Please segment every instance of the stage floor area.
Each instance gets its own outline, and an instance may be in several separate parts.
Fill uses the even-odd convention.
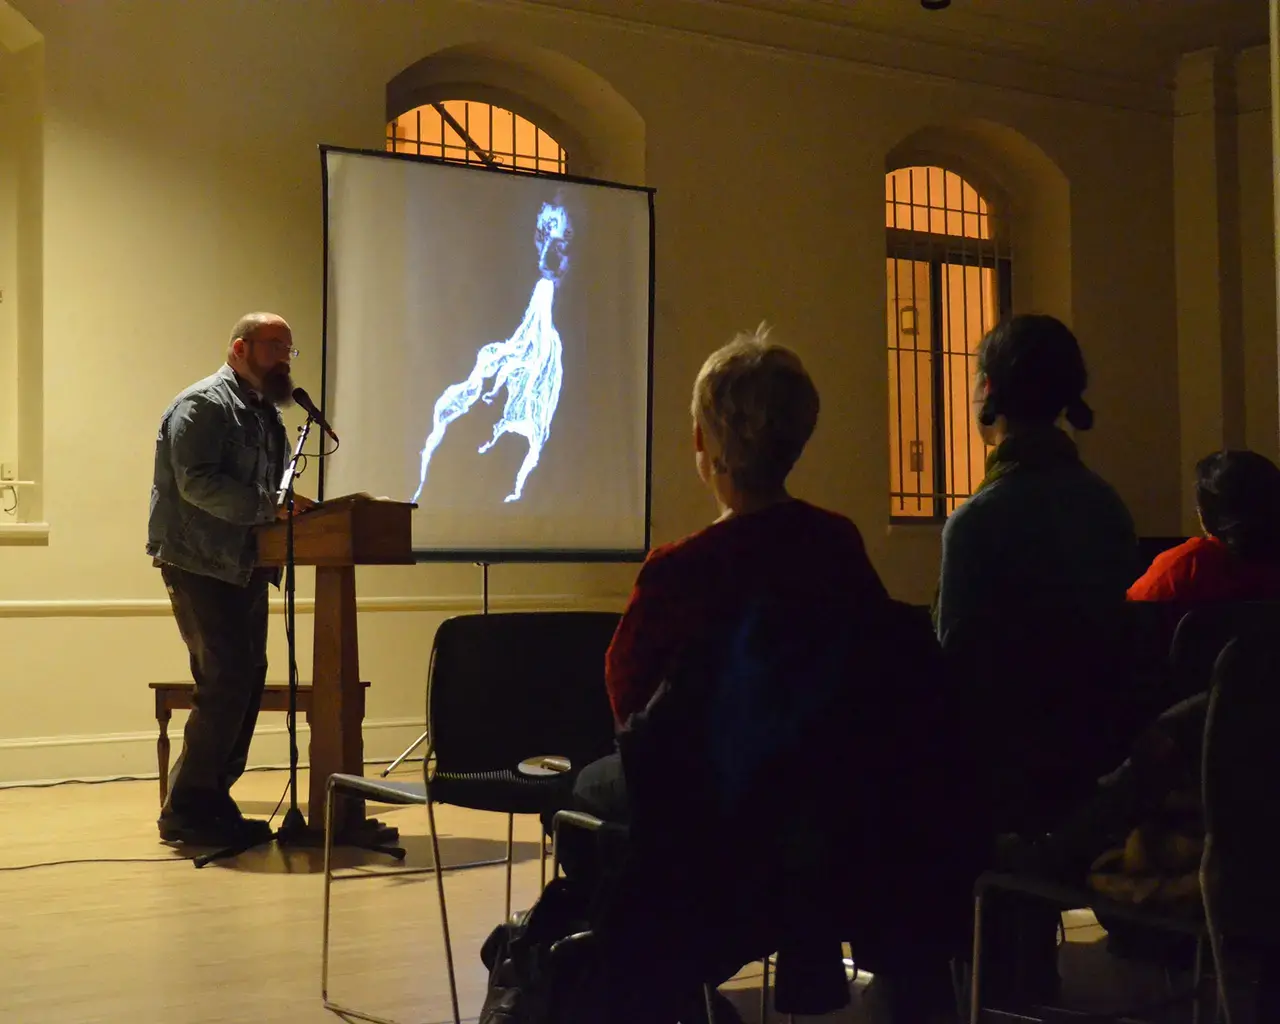
[[[329,1024],[340,1019],[322,1009],[319,988],[322,888],[320,851],[264,849],[196,871],[188,859],[159,842],[154,824],[159,796],[154,780],[0,791],[4,838],[0,853],[0,901],[6,926],[0,930],[0,1020],[49,1024],[198,1024],[229,1021],[268,1024]],[[332,997],[341,1003],[411,1024],[451,1019],[433,876],[426,874],[361,878],[334,886]],[[497,866],[445,875],[463,1017],[476,1018],[488,978],[478,955],[481,942],[503,915],[503,867]],[[446,863],[501,857],[506,825],[501,816],[444,807],[437,812]],[[1103,955],[1100,931],[1087,914],[1068,919],[1068,982],[1091,998],[1105,998],[1124,972]],[[430,866],[430,847],[424,808],[371,806],[371,814],[400,829],[409,868]],[[526,907],[536,895],[539,878],[536,819],[518,818],[513,906]],[[288,779],[283,771],[247,773],[234,793],[246,815],[266,817],[274,810]],[[730,985],[746,1020],[758,1020],[758,963]],[[342,850],[340,864],[373,872],[396,867],[386,856]],[[863,1019],[855,1008],[824,1019],[852,1024]],[[394,777],[412,780],[422,768],[409,764]],[[12,869],[54,861],[99,861]]]

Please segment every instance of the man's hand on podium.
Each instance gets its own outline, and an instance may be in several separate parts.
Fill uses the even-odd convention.
[[[316,507],[317,503],[315,501],[295,492],[293,499],[293,509],[295,516],[306,512]],[[277,511],[277,519],[283,521],[288,517],[288,512],[287,508],[282,506]]]

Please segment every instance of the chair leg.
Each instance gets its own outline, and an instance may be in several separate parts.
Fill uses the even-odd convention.
[[[461,1024],[457,991],[447,914],[443,877],[443,869],[432,801],[428,799],[427,805],[428,817],[440,910],[441,923],[453,1014],[454,1024]]]
[[[335,836],[334,823],[337,788],[330,779],[326,786],[326,797],[325,832],[323,852],[323,913],[322,936],[322,1003],[325,1008],[345,1020],[360,1020],[376,1024],[398,1024],[395,1021],[360,1011],[331,1001],[328,994],[331,918],[331,887],[333,880],[332,854]]]
[[[506,878],[505,911],[504,921],[509,921],[512,913],[512,884],[513,862],[514,814],[509,813],[506,854]]]
[[[979,1024],[981,1013],[980,988],[980,973],[981,969],[983,932],[982,927],[983,909],[983,896],[981,892],[975,896],[974,932],[970,986],[970,1024]]]
[[[1206,976],[1207,967],[1212,967],[1214,974],[1212,998],[1214,1024],[1232,1024],[1232,1008],[1227,987],[1226,966],[1222,955],[1221,936],[1213,927],[1211,922],[1207,921],[1208,949],[1204,935],[1198,938],[1193,969],[1193,980],[1195,995],[1192,1012],[1192,1024],[1198,1024],[1205,1019],[1205,1010],[1209,994]]]
[[[324,851],[323,860],[323,914],[322,937],[322,1001],[327,1006],[329,1001],[328,992],[330,940],[332,864],[332,853],[334,838],[334,824],[335,788],[331,783],[327,786],[326,801]]]
[[[540,889],[545,891],[547,883],[547,840],[545,835],[540,835]]]
[[[762,961],[762,978],[760,998],[760,1018],[761,1024],[767,1024],[769,1013],[770,964],[770,956],[766,955]]]
[[[707,1024],[715,1024],[714,997],[714,992],[713,987],[710,983],[706,983],[703,987],[704,1000],[706,1012]]]

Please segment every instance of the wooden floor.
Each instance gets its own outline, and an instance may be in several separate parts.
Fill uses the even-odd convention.
[[[322,1009],[319,988],[322,887],[320,851],[264,849],[199,870],[156,838],[157,786],[152,781],[0,791],[0,815],[6,839],[0,849],[0,869],[51,861],[95,859],[108,860],[0,871],[0,1021],[36,1024],[260,1022],[272,1024],[330,1024],[338,1018]],[[332,999],[403,1023],[447,1021],[450,1011],[434,886],[430,873],[401,877],[362,877],[335,885]],[[503,867],[487,867],[450,873],[446,883],[463,1018],[477,1016],[487,978],[477,950],[503,913]],[[501,856],[505,838],[504,817],[443,807],[437,817],[447,864]],[[537,822],[517,818],[514,907],[528,907],[538,890]],[[377,807],[371,813],[400,829],[410,868],[431,865],[424,809]],[[282,771],[246,774],[235,793],[244,813],[265,818],[274,809],[288,778]],[[757,1019],[759,964],[731,984],[733,998],[749,1021]],[[376,854],[343,851],[342,865],[364,871],[394,870],[394,863]],[[1099,932],[1087,917],[1074,920],[1069,934],[1082,954],[1095,952]],[[826,1020],[855,1022],[861,1015],[853,1008]],[[395,777],[414,778],[421,768],[414,764]],[[1090,976],[1106,975],[1094,957]]]

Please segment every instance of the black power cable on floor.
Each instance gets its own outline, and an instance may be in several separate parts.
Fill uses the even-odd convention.
[[[131,782],[158,781],[158,772],[138,775],[125,775],[96,778],[72,778],[43,781],[8,783],[0,783],[0,792],[15,790],[51,788],[70,785],[98,785],[119,782]],[[289,767],[280,765],[266,765],[246,768],[245,772],[262,772],[287,771]],[[367,766],[389,764],[392,759],[381,759],[362,762]],[[422,763],[422,758],[407,758],[403,763]]]
[[[95,858],[71,859],[5,866],[0,866],[0,872],[10,872],[27,870],[46,867],[91,864],[160,863],[190,863],[186,858],[174,857],[140,858]]]
[[[123,857],[119,858],[89,858],[67,859],[16,865],[0,866],[0,873],[22,871],[46,867],[100,864],[170,863],[188,864],[190,859],[183,857]],[[112,782],[157,781],[158,775],[140,776],[120,776],[97,779],[69,779],[46,782],[13,784],[9,785],[0,784],[0,791],[9,790],[48,788],[72,784],[97,785]],[[288,793],[288,782],[268,821],[274,821]],[[287,767],[273,766],[261,766],[247,769],[245,771],[288,771]],[[388,759],[363,762],[367,765],[390,764]],[[421,762],[421,757],[401,763]]]

